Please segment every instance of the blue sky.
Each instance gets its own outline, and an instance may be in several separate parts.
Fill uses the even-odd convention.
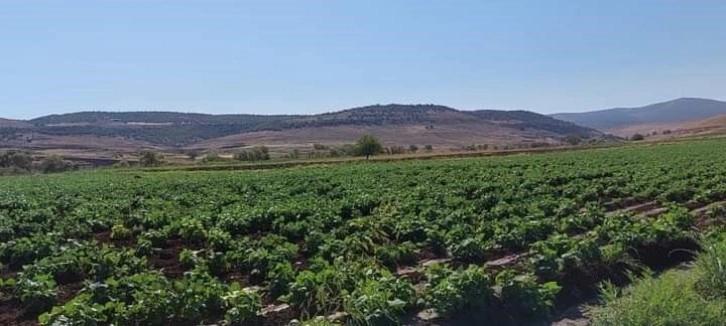
[[[583,111],[621,106],[638,106],[685,96],[726,99],[726,1],[572,1],[429,1],[425,0],[345,1],[178,1],[5,1],[0,2],[0,117],[29,118],[47,114],[86,110],[165,110],[214,113],[318,113],[377,103],[438,103],[462,109],[526,109],[543,113]]]

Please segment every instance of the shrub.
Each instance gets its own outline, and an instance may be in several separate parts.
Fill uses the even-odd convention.
[[[251,149],[245,150],[235,154],[234,159],[241,161],[257,161],[268,160],[270,159],[269,150],[266,146],[256,146]]]
[[[402,146],[391,146],[391,147],[387,149],[387,152],[392,155],[404,154],[406,153],[406,149]]]
[[[30,170],[32,167],[33,158],[29,153],[20,151],[10,150],[11,151],[0,152],[0,168],[15,168],[23,170]]]
[[[192,150],[187,152],[186,155],[190,160],[197,160],[195,159],[199,156],[199,152]]]
[[[129,162],[125,159],[121,159],[120,161],[116,162],[113,166],[113,167],[118,168],[126,168],[130,167],[130,166]]]
[[[721,325],[726,315],[726,309],[720,300],[706,301],[693,290],[697,279],[691,271],[669,271],[656,278],[648,275],[639,279],[634,279],[634,284],[622,291],[610,283],[605,283],[601,288],[601,295],[605,303],[604,306],[593,309],[593,326],[611,326],[629,325],[633,326],[660,325]]]
[[[695,263],[695,272],[697,276],[695,287],[699,294],[708,299],[717,300],[726,300],[726,241],[721,241],[704,246],[706,250],[699,255]]]
[[[574,134],[569,134],[565,136],[563,140],[564,142],[570,145],[577,145],[581,143],[583,138],[578,135]]]
[[[45,173],[57,173],[72,170],[76,168],[75,164],[69,161],[64,160],[62,157],[55,155],[51,155],[41,161],[40,166],[41,171]]]
[[[637,133],[633,135],[630,138],[631,141],[641,141],[645,139],[645,136],[641,134]]]
[[[139,161],[139,165],[146,167],[150,167],[162,165],[164,162],[164,158],[161,154],[153,152],[154,151],[145,151],[140,154]]]

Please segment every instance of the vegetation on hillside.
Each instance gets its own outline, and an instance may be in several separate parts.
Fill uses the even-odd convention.
[[[495,126],[512,128],[513,134],[524,130],[533,131],[557,137],[563,137],[568,134],[576,134],[583,138],[598,137],[602,136],[596,131],[535,113],[524,111],[459,111],[448,107],[435,105],[406,105],[392,104],[362,107],[337,112],[307,116],[293,115],[288,116],[282,115],[269,116],[257,115],[217,115],[165,112],[82,112],[42,117],[28,121],[33,124],[25,128],[0,128],[0,139],[16,137],[24,132],[33,132],[54,136],[87,135],[129,139],[167,146],[185,146],[204,140],[213,139],[235,134],[258,131],[276,131],[303,128],[315,128],[337,126],[372,126],[413,124],[434,128],[439,124],[446,124],[478,121],[483,129]]]

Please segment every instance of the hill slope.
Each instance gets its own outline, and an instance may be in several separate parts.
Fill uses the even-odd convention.
[[[363,133],[374,133],[390,144],[426,144],[467,145],[473,143],[511,143],[525,141],[555,141],[569,134],[575,134],[585,138],[602,137],[600,133],[594,130],[528,111],[462,111],[440,105],[407,105],[391,104],[361,107],[330,113],[304,116],[298,115],[214,115],[190,113],[158,112],[83,112],[41,117],[29,121],[33,126],[22,130],[20,136],[18,130],[0,128],[0,147],[9,146],[44,148],[62,147],[64,139],[71,141],[74,147],[79,146],[79,137],[93,137],[86,146],[104,148],[103,139],[114,139],[114,145],[120,140],[130,148],[137,144],[139,148],[158,146],[171,149],[239,147],[246,144],[267,143],[295,143],[300,144],[317,142],[332,143],[352,142]]]
[[[31,126],[29,123],[23,121],[8,119],[0,118],[0,128],[25,128]]]
[[[552,117],[561,120],[572,122],[579,125],[597,129],[603,131],[611,132],[628,127],[639,125],[650,125],[676,123],[701,120],[719,115],[726,114],[726,102],[707,99],[693,98],[681,98],[675,100],[634,108],[620,108],[580,113],[563,113],[550,115]]]

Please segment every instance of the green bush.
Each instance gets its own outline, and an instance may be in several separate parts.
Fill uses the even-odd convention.
[[[257,146],[249,150],[245,150],[235,154],[234,157],[235,160],[244,161],[261,161],[270,159],[269,150],[266,146]]]
[[[695,286],[698,293],[708,299],[715,300],[726,300],[726,240],[705,245],[705,251],[700,254],[695,263],[695,271],[697,278]]]
[[[52,155],[47,157],[41,161],[40,165],[40,169],[45,173],[58,173],[73,170],[77,168],[75,164],[72,162],[64,160],[63,158],[57,155]]]
[[[618,289],[615,285],[607,283],[601,287],[601,295],[605,303],[603,307],[595,308],[593,312],[593,326],[618,326],[627,325],[631,326],[670,325],[722,325],[726,314],[726,306],[720,301],[707,301],[693,289],[698,279],[692,271],[669,271],[656,278],[648,275],[634,281],[633,285],[623,290]]]
[[[161,154],[150,151],[145,151],[140,153],[139,160],[139,165],[146,167],[159,166],[164,164],[164,158]]]

